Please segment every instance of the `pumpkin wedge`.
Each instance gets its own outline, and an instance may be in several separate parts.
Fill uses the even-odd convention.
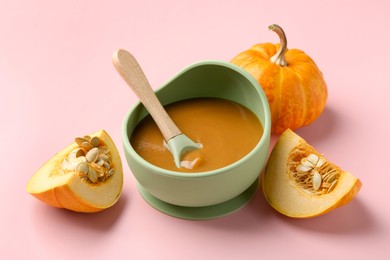
[[[43,202],[53,207],[64,208],[78,212],[96,212],[110,207],[115,204],[121,195],[123,183],[123,173],[121,160],[117,149],[111,138],[106,131],[102,130],[80,138],[76,138],[74,142],[58,153],[48,161],[32,176],[27,185],[27,191],[34,196]]]
[[[289,129],[280,136],[271,153],[266,166],[264,174],[262,176],[262,185],[265,198],[272,207],[284,215],[295,218],[308,218],[318,216],[326,213],[336,208],[346,204],[353,199],[360,189],[362,184],[359,179],[348,172],[344,171],[320,154],[302,138]]]

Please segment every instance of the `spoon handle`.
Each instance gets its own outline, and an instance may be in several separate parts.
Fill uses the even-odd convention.
[[[140,66],[132,54],[122,49],[118,49],[113,55],[113,64],[117,71],[138,97],[152,117],[161,131],[166,142],[177,135],[181,134],[181,132],[169,116],[157,97]]]

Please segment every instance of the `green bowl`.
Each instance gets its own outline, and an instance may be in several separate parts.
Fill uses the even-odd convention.
[[[266,161],[270,140],[270,130],[271,122],[269,106],[265,94],[257,81],[251,75],[241,68],[233,64],[222,61],[203,61],[188,66],[155,92],[163,105],[182,100],[199,97],[213,97],[227,99],[241,104],[251,110],[258,117],[264,129],[263,136],[253,150],[242,159],[228,166],[215,170],[191,174],[172,171],[160,168],[146,161],[138,155],[131,145],[129,140],[135,127],[148,113],[141,103],[137,103],[128,112],[123,122],[122,135],[125,154],[127,162],[137,181],[138,189],[143,198],[156,209],[173,216],[188,219],[208,219],[223,216],[236,211],[248,203],[257,190],[258,179]]]

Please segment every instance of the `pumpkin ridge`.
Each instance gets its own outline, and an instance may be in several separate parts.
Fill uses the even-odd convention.
[[[56,207],[62,208],[63,207],[63,203],[61,201],[59,197],[60,197],[61,191],[60,192],[59,188],[54,188],[56,189],[52,189],[53,197],[54,200],[56,204]]]
[[[248,51],[250,52],[253,51],[264,60],[270,60],[271,57],[277,52],[278,48],[278,46],[271,43],[264,43],[262,44],[256,44],[251,47]]]
[[[277,82],[278,89],[276,93],[278,100],[278,109],[276,119],[273,123],[273,131],[279,132],[292,122],[294,122],[294,117],[295,111],[292,103],[295,98],[295,94],[296,86],[293,84],[289,84],[293,82],[291,79],[294,75],[293,71],[290,70],[288,66],[284,67],[279,67],[279,74],[277,77],[279,81]]]
[[[53,189],[46,191],[50,193],[50,195],[49,195],[51,199],[49,203],[53,206],[56,207],[61,208],[62,206],[62,204],[59,198],[59,193],[60,193],[57,188],[55,189]],[[42,196],[37,195],[38,198],[41,199],[40,197]]]
[[[280,113],[283,102],[273,102],[274,104],[273,108],[274,110],[274,118],[271,119],[277,119],[270,123],[272,123],[272,130],[275,130],[277,127],[281,118]],[[282,92],[282,83],[281,85],[283,74],[283,68],[279,68],[278,70],[278,74],[276,78],[277,78],[277,82],[275,82],[276,85],[274,91],[273,91],[275,96],[279,98],[281,98],[283,97]]]
[[[299,98],[302,99],[303,106],[301,106],[303,114],[299,120],[295,121],[297,126],[296,128],[308,125],[314,121],[321,113],[324,109],[327,96],[323,90],[327,88],[321,87],[326,85],[324,81],[322,81],[322,86],[316,82],[322,78],[317,75],[322,75],[320,71],[314,62],[310,58],[306,61],[296,59],[292,61],[288,59],[290,68],[294,71],[295,74],[299,79],[301,87],[301,94]],[[304,52],[300,52],[299,56],[305,56]],[[325,98],[315,98],[320,96],[325,97]],[[292,130],[295,128],[291,126]],[[308,97],[314,97],[310,99]],[[289,59],[291,56],[289,54]]]
[[[257,59],[252,59],[250,62],[246,63],[244,67],[247,68],[252,66],[250,65],[253,65],[257,63],[258,62],[260,62],[258,61],[263,59],[260,57],[255,58]]]
[[[310,100],[306,97],[311,95],[308,93],[308,89],[303,87],[305,81],[301,74],[294,71],[295,76],[297,77],[299,81],[301,86],[300,89],[300,98],[302,102],[303,106],[302,104],[299,108],[301,109],[301,116],[295,119],[296,125],[294,128],[298,128],[300,126],[306,125],[305,119],[307,118],[308,114],[308,109],[307,109],[310,105]]]
[[[316,104],[312,104],[315,109],[310,118],[306,116],[307,120],[306,125],[311,123],[312,122],[321,114],[325,107],[325,105],[327,98],[326,84],[322,77],[318,76],[323,74],[315,64],[314,62],[310,64],[307,64],[307,67],[310,67],[312,70],[312,74],[315,79],[313,85],[310,89],[311,91],[310,95],[313,96],[321,96],[324,98],[316,98],[317,102]]]
[[[242,65],[239,66],[245,67],[244,68],[249,66],[254,63],[258,61],[259,58],[256,52],[257,51],[247,51],[250,52],[251,55],[249,55],[249,53],[243,52],[241,53],[236,57],[234,62],[238,62]],[[256,57],[257,58],[254,58],[252,57]],[[251,57],[251,58],[247,58],[250,57]]]

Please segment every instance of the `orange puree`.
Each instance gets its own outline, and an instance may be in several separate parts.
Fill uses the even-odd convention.
[[[191,139],[196,142],[201,144],[202,148],[197,150],[188,152],[182,156],[181,168],[177,168],[174,163],[172,155],[167,148],[162,135],[152,118],[148,116],[140,122],[135,129],[131,137],[131,143],[136,152],[147,161],[162,168],[174,171],[187,172],[202,172],[212,170],[226,166],[239,160],[251,151],[259,141],[262,135],[263,131],[262,125],[256,116],[247,108],[237,103],[223,99],[211,98],[196,98],[173,103],[165,107],[168,113],[181,131]]]

